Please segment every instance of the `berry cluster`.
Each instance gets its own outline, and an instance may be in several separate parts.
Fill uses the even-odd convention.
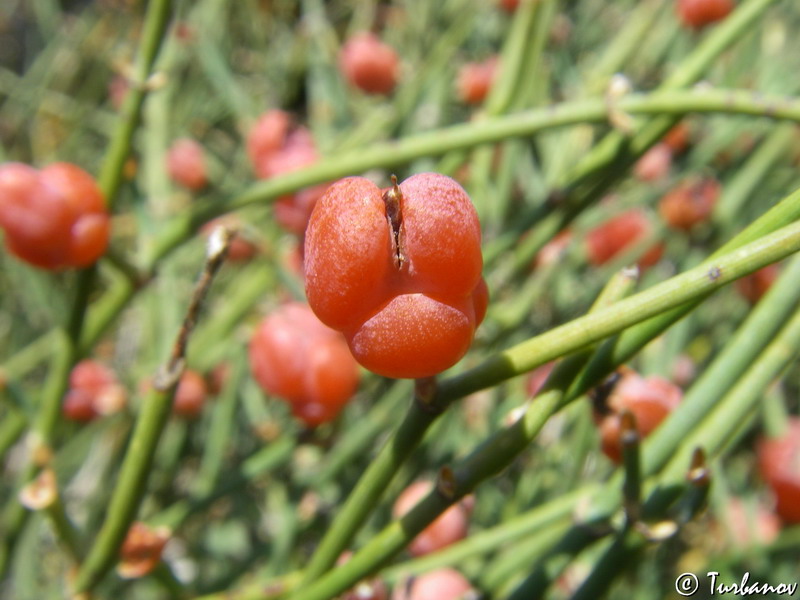
[[[87,359],[77,363],[70,374],[69,383],[69,389],[63,400],[62,409],[64,416],[72,421],[85,422],[91,421],[100,416],[112,414],[120,411],[126,405],[128,395],[113,371],[98,361]]]

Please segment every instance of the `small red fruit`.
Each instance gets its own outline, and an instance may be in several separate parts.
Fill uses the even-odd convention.
[[[697,30],[723,19],[733,10],[734,4],[732,0],[678,0],[676,7],[679,18],[683,24],[689,28]]]
[[[466,537],[472,505],[472,496],[469,500],[465,499],[449,508],[412,540],[408,547],[409,552],[414,556],[422,556],[439,550]],[[398,497],[393,508],[393,516],[397,519],[409,512],[419,501],[431,491],[433,484],[428,481],[417,481],[408,486]]]
[[[682,390],[667,380],[657,376],[643,377],[632,371],[627,371],[615,386],[604,408],[609,413],[598,417],[603,452],[615,463],[621,463],[622,453],[620,442],[621,424],[620,414],[626,409],[632,412],[635,418],[637,430],[642,438],[650,434],[678,405],[682,399]]]
[[[781,523],[779,518],[765,506],[759,503],[753,506],[748,506],[739,498],[731,497],[725,508],[724,519],[724,527],[728,533],[728,537],[735,547],[745,549],[751,548],[756,545],[764,545],[769,544],[777,538],[781,529]]]
[[[399,73],[399,59],[395,50],[381,41],[373,33],[363,32],[353,36],[342,46],[339,57],[340,70],[348,82],[355,87],[368,94],[388,94],[393,90],[397,82]]]
[[[113,371],[95,360],[86,359],[76,364],[70,375],[69,384],[70,388],[64,398],[62,408],[63,413],[67,419],[82,422],[88,422],[99,416],[113,414],[122,410],[127,401],[127,395]]]
[[[394,588],[392,600],[465,600],[473,592],[473,588],[467,579],[456,570],[449,568],[442,568],[416,577],[411,580],[402,581]]]
[[[680,121],[667,132],[663,138],[663,143],[676,155],[683,153],[689,146],[691,139],[691,130],[689,124],[685,121]]]
[[[195,191],[203,189],[208,183],[204,152],[202,146],[193,139],[183,138],[175,141],[169,150],[167,156],[167,169],[170,176],[174,181],[191,190]]]
[[[758,443],[757,450],[758,462],[761,475],[772,490],[776,499],[776,512],[786,523],[800,523],[800,417],[790,417],[785,432],[778,437],[763,439]]]
[[[672,161],[672,151],[668,145],[662,142],[651,147],[636,163],[634,167],[634,173],[637,179],[646,182],[651,182],[658,181],[665,178],[669,173]]]
[[[653,230],[652,222],[644,212],[638,209],[632,209],[618,215],[589,231],[586,236],[586,242],[589,262],[596,266],[603,265],[627,249],[633,246],[640,240],[650,235]],[[645,268],[658,262],[663,252],[663,245],[659,243],[650,248],[641,258],[638,263],[640,267]]]
[[[452,366],[467,352],[477,326],[484,317],[489,294],[482,279],[481,233],[477,214],[466,192],[453,180],[443,175],[424,172],[411,177],[398,186],[382,191],[369,180],[358,177],[346,178],[330,186],[315,208],[306,232],[305,247],[306,292],[311,306],[322,322],[342,332],[358,362],[375,373],[394,378],[420,378],[434,375]]]
[[[497,74],[499,64],[498,57],[494,56],[482,62],[472,62],[464,64],[459,71],[457,81],[457,86],[460,99],[465,103],[472,105],[481,103],[487,95]]]
[[[194,419],[200,416],[208,394],[208,387],[204,378],[201,374],[194,370],[186,369],[182,375],[175,393],[173,405],[173,413],[180,417],[187,419]]]
[[[291,116],[284,111],[275,109],[268,111],[262,115],[251,129],[247,138],[247,150],[250,161],[257,175],[261,176],[259,168],[262,159],[275,153],[283,147],[291,125]]]
[[[59,270],[71,267],[86,267],[96,261],[106,250],[110,226],[102,195],[93,178],[80,168],[67,163],[55,163],[39,171],[22,163],[6,163],[0,167],[0,228],[5,230],[6,244],[10,252],[26,262],[44,269]]]
[[[721,185],[714,178],[707,178],[699,179],[695,178],[683,181],[660,199],[659,206],[659,213],[666,224],[672,228],[687,231],[695,226],[708,220],[721,193]]]
[[[735,281],[734,285],[738,292],[748,300],[752,304],[757,303],[760,299],[769,289],[780,273],[780,268],[777,263],[773,263]]]
[[[356,391],[359,378],[357,365],[341,335],[322,324],[307,306],[299,303],[290,303],[281,307],[263,320],[254,333],[249,348],[250,363],[253,376],[265,392],[278,396],[289,403],[294,415],[311,427],[333,420]]]

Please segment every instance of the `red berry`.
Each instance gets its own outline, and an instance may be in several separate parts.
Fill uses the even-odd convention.
[[[86,359],[76,364],[70,375],[69,384],[70,388],[64,398],[62,410],[66,418],[81,422],[90,421],[99,416],[112,414],[120,411],[125,405],[127,401],[127,394],[112,370],[95,360]]]
[[[281,307],[263,320],[253,335],[249,350],[251,370],[255,379],[264,390],[287,401],[291,406],[293,414],[312,427],[334,419],[356,391],[359,377],[357,365],[341,335],[321,323],[307,306],[299,303],[291,303]]]
[[[755,545],[765,545],[774,541],[779,535],[781,528],[780,519],[766,507],[761,504],[749,507],[739,498],[731,497],[725,508],[724,519],[724,526],[728,533],[728,537],[736,548],[748,549]]]
[[[482,62],[473,62],[464,64],[460,69],[457,80],[457,86],[460,99],[467,104],[479,104],[485,99],[497,74],[499,62],[497,57],[493,56]]]
[[[691,138],[691,131],[689,125],[686,121],[681,121],[671,128],[663,137],[663,143],[675,154],[681,154],[688,148]]]
[[[642,438],[648,436],[680,402],[683,394],[680,388],[663,378],[655,376],[645,378],[632,371],[625,374],[615,387],[607,402],[607,409],[611,412],[599,418],[599,424],[603,452],[612,460],[617,463],[621,462],[620,427],[620,414],[626,409],[632,412],[636,420],[636,428]]]
[[[705,178],[703,179],[690,179],[681,183],[660,199],[659,206],[659,213],[666,224],[672,228],[687,231],[696,225],[708,220],[721,193],[721,186],[714,178]]]
[[[668,145],[664,143],[659,143],[650,148],[636,163],[634,167],[634,173],[637,179],[646,182],[654,182],[665,178],[669,173],[672,160],[672,151]]]
[[[342,46],[339,57],[339,63],[340,69],[346,80],[353,86],[368,94],[388,94],[393,90],[397,82],[399,73],[399,58],[394,49],[380,41],[373,33],[363,32],[353,36]]]
[[[466,537],[471,509],[471,500],[467,502],[463,501],[450,507],[414,538],[407,548],[413,556],[422,556],[439,550]],[[393,516],[397,519],[409,512],[421,499],[431,491],[433,484],[427,481],[417,481],[408,486],[398,497],[393,508]]]
[[[534,268],[544,268],[558,262],[563,256],[572,240],[572,232],[569,230],[563,230],[550,240],[537,254],[534,264]]]
[[[643,211],[636,209],[632,209],[618,215],[589,231],[586,236],[586,242],[589,262],[597,266],[603,265],[650,234],[654,228],[651,221]],[[640,267],[644,268],[655,264],[660,258],[663,251],[663,245],[656,244],[642,256],[639,262]]]
[[[785,432],[779,437],[764,439],[759,442],[757,449],[758,462],[761,474],[775,495],[776,501],[775,511],[786,523],[800,523],[800,417],[790,417]]]
[[[247,148],[248,156],[257,174],[261,176],[258,167],[263,159],[273,154],[283,147],[291,125],[291,118],[289,114],[280,110],[270,110],[262,115],[250,131],[247,140]]]
[[[205,187],[208,182],[203,147],[193,139],[183,138],[175,141],[169,150],[167,156],[167,169],[171,178],[178,183],[191,190],[197,191]]]
[[[467,595],[472,592],[472,587],[468,580],[457,571],[450,568],[442,568],[416,577],[412,580],[402,581],[394,588],[392,600],[462,600],[468,597]]]
[[[5,231],[8,250],[23,260],[38,267],[56,271],[70,267],[85,267],[93,263],[106,251],[109,234],[109,220],[100,191],[93,179],[84,171],[73,165],[65,163],[55,163],[39,171],[31,167],[18,163],[6,163],[0,167],[0,225]]]
[[[434,375],[454,365],[468,350],[476,327],[485,313],[488,292],[481,278],[480,226],[476,212],[464,190],[453,179],[439,174],[423,173],[411,177],[395,188],[383,192],[369,180],[357,177],[346,178],[330,186],[315,208],[306,232],[305,247],[306,292],[312,309],[323,322],[344,334],[356,359],[368,369],[388,377],[417,378]]]
[[[773,263],[735,281],[734,285],[738,292],[748,300],[751,304],[755,304],[769,289],[777,278],[780,272],[780,268],[777,263]]]
[[[173,405],[173,413],[183,418],[192,419],[199,417],[202,412],[208,393],[208,387],[204,378],[201,374],[194,370],[186,369],[182,375],[175,393]]]
[[[682,23],[689,28],[694,29],[699,29],[723,19],[733,10],[734,4],[732,0],[677,0],[677,13]]]

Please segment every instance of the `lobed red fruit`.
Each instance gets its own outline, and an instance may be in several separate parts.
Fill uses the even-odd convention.
[[[645,213],[638,209],[632,209],[618,215],[589,231],[586,236],[587,253],[589,262],[596,266],[603,265],[651,234],[653,230],[653,224]],[[648,250],[640,259],[638,263],[640,267],[645,268],[658,262],[663,252],[663,245],[658,243]]]
[[[683,394],[681,389],[667,380],[657,376],[643,377],[632,371],[627,371],[616,385],[607,402],[608,414],[598,416],[602,451],[613,461],[620,464],[622,456],[620,440],[621,428],[621,412],[626,409],[632,412],[635,418],[638,433],[643,438],[650,434],[681,402]]]
[[[82,422],[88,422],[99,416],[113,414],[123,409],[127,401],[127,395],[113,371],[104,365],[94,360],[86,359],[76,364],[71,372],[69,382],[69,388],[63,400],[62,411],[65,417],[71,420]]]
[[[634,174],[639,181],[650,182],[654,182],[664,179],[669,173],[672,161],[672,151],[668,145],[662,142],[651,147],[636,163],[634,167]]]
[[[472,508],[473,499],[470,497],[450,507],[412,540],[408,547],[409,552],[414,556],[422,556],[439,550],[466,537]],[[408,486],[398,497],[393,508],[393,518],[398,519],[407,513],[425,496],[433,489],[433,483],[428,481],[417,481]]]
[[[187,188],[194,191],[203,189],[208,183],[204,152],[202,146],[193,139],[183,138],[175,141],[167,153],[167,169],[170,176],[174,181]]]
[[[471,585],[467,579],[456,570],[449,568],[441,568],[416,577],[410,580],[402,581],[395,586],[392,596],[392,600],[464,600],[474,593]]]
[[[388,94],[395,88],[399,74],[399,58],[395,50],[381,41],[377,36],[368,32],[363,32],[355,35],[346,41],[340,50],[339,61],[340,70],[347,81],[353,86],[368,94]]]
[[[290,303],[281,307],[263,320],[254,333],[249,348],[250,365],[254,378],[267,393],[276,395],[288,402],[295,416],[311,427],[333,420],[356,391],[359,378],[357,365],[340,334],[321,323],[307,305],[296,303]]]
[[[91,176],[76,166],[66,163],[55,163],[39,171],[22,163],[6,163],[0,167],[0,228],[5,230],[6,245],[9,251],[24,261],[44,269],[59,270],[71,267],[86,267],[93,263],[105,252],[108,242],[110,225],[102,194]]]
[[[481,103],[486,98],[498,71],[499,62],[498,57],[494,56],[480,62],[472,62],[462,65],[459,71],[457,79],[457,86],[459,97],[464,103],[472,105]]]
[[[695,226],[708,220],[721,193],[721,186],[718,181],[712,178],[692,178],[682,182],[660,199],[659,206],[659,213],[666,224],[672,228],[687,231]]]
[[[697,30],[723,19],[733,10],[734,4],[732,0],[677,0],[676,8],[680,20],[686,27]]]
[[[346,178],[330,186],[315,208],[306,232],[305,247],[306,292],[311,306],[322,322],[343,333],[355,358],[365,367],[381,375],[398,378],[420,378],[434,375],[452,366],[467,352],[477,326],[483,319],[488,301],[488,291],[482,277],[481,233],[477,214],[466,192],[453,180],[443,175],[425,173],[412,176],[394,188],[382,191],[369,180],[358,177]]]
[[[738,292],[748,300],[752,304],[757,303],[760,299],[769,289],[777,278],[780,272],[780,268],[777,263],[773,263],[735,281],[734,285]]]
[[[761,439],[757,447],[758,462],[761,475],[766,481],[776,498],[775,512],[787,523],[800,523],[800,417],[790,417],[785,432],[778,437]]]
[[[204,377],[197,371],[186,369],[182,375],[175,393],[173,404],[173,413],[178,416],[187,419],[194,419],[200,416],[209,393],[209,389]]]

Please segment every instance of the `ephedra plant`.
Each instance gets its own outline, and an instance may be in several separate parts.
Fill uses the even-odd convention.
[[[151,0],[145,3],[9,2],[0,9],[0,229],[0,457],[0,596],[11,598],[377,599],[669,597],[681,575],[718,571],[720,582],[794,583],[800,533],[797,528],[800,313],[800,131],[798,8],[791,0],[364,1],[278,0],[270,2]]]

